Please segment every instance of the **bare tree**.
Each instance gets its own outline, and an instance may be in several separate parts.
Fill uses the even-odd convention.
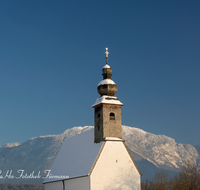
[[[151,183],[147,178],[146,181],[141,183],[141,190],[150,190]]]
[[[193,164],[191,164],[187,163],[182,169],[179,174],[179,178],[177,182],[179,183],[175,184],[178,186],[178,189],[187,190],[200,190],[200,171],[198,169],[197,165]]]
[[[151,189],[156,190],[162,190],[160,189],[164,190],[168,190],[168,174],[163,172],[164,171],[156,173],[154,179],[152,181],[151,185]]]

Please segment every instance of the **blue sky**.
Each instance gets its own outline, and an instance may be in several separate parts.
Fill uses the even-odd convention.
[[[0,146],[12,142],[23,142],[32,137],[51,134],[58,134],[71,127],[78,126],[93,125],[93,110],[91,106],[99,96],[97,92],[97,85],[102,78],[102,68],[105,64],[105,47],[109,47],[109,63],[113,71],[112,79],[116,82],[118,89],[116,96],[124,103],[122,110],[122,124],[139,128],[155,134],[162,134],[172,137],[179,143],[188,143],[194,145],[200,144],[200,45],[200,1],[169,0],[165,1],[130,1],[111,0],[91,1],[62,1],[38,1],[12,0],[0,2],[0,130]]]

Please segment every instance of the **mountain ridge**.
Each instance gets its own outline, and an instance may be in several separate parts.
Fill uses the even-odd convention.
[[[152,178],[156,171],[164,170],[172,174],[176,173],[180,170],[182,166],[188,162],[195,163],[195,164],[200,160],[200,156],[196,148],[191,145],[187,144],[176,143],[174,139],[171,138],[164,135],[156,135],[135,127],[131,127],[122,125],[122,135],[125,140],[126,144],[143,175],[142,178],[144,181],[147,178]],[[12,171],[15,176],[19,175],[18,170],[25,170],[23,171],[30,174],[33,170],[35,173],[41,172],[42,177],[46,175],[44,171],[50,168],[57,154],[65,139],[70,138],[74,136],[92,129],[94,126],[86,126],[82,127],[80,126],[67,129],[63,133],[56,135],[49,135],[31,138],[23,143],[8,143],[0,148],[0,171],[1,169],[0,178],[5,175],[7,171]],[[0,183],[7,182],[17,182],[40,183],[44,180],[42,178],[38,179],[11,179],[7,177],[3,179],[0,179]]]

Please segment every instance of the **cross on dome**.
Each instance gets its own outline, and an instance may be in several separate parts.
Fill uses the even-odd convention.
[[[108,53],[108,48],[104,48],[106,49],[105,55],[106,53],[106,58],[108,58],[109,51]]]

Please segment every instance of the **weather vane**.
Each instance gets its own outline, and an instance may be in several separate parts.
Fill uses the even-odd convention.
[[[106,64],[108,64],[108,57],[109,51],[108,53],[108,48],[104,48],[106,49],[105,55],[106,53]]]

